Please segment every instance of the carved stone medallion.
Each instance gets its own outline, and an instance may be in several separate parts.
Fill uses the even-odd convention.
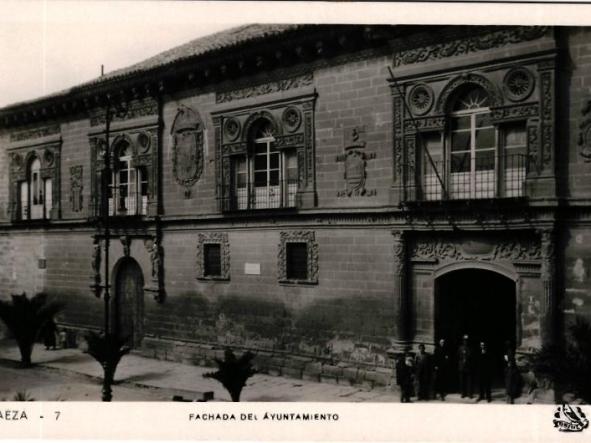
[[[185,198],[190,198],[191,193],[190,189],[199,179],[202,173],[204,163],[203,140],[203,125],[200,116],[193,110],[185,106],[181,106],[174,121],[171,132],[173,137],[173,173],[178,184],[185,187]]]
[[[434,101],[434,97],[432,89],[428,86],[424,84],[419,84],[412,88],[409,94],[408,103],[411,110],[414,115],[420,116],[425,114],[429,112],[432,106]]]
[[[240,123],[236,118],[230,118],[225,121],[224,126],[224,135],[227,141],[232,142],[236,140],[239,137],[241,128]]]
[[[299,127],[302,120],[300,111],[294,106],[289,106],[291,107],[286,108],[282,115],[282,121],[286,131],[290,133],[296,131]]]
[[[503,87],[506,95],[510,100],[516,102],[525,100],[530,96],[534,88],[535,83],[535,79],[532,73],[528,69],[521,67],[513,68],[505,75]]]

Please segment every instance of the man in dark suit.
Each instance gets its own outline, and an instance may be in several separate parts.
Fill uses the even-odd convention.
[[[494,362],[488,350],[485,342],[480,342],[480,346],[477,357],[477,371],[479,387],[479,394],[478,401],[486,399],[489,402],[491,402],[491,386],[494,364]]]
[[[469,345],[469,339],[468,335],[464,335],[462,343],[459,348],[457,357],[461,397],[463,398],[467,396],[471,399],[473,395],[472,378],[473,369],[472,352]]]
[[[443,402],[448,391],[449,375],[449,369],[451,360],[445,339],[441,338],[435,348],[433,359],[434,379],[434,394],[436,398],[438,395]]]

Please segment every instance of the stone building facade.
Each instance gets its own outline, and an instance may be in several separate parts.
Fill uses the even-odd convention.
[[[431,345],[442,336],[453,342],[464,334],[489,342],[497,354],[510,342],[523,354],[565,336],[565,326],[578,315],[591,318],[591,30],[585,28],[426,26],[249,25],[208,36],[64,92],[0,109],[0,286],[1,294],[46,292],[67,301],[60,323],[77,331],[102,328],[104,284],[111,284],[112,330],[128,337],[138,351],[159,357],[207,364],[226,347],[256,350],[260,368],[270,373],[345,383],[386,384],[391,376],[392,354],[417,343]],[[106,266],[104,214],[109,213],[109,261]]]

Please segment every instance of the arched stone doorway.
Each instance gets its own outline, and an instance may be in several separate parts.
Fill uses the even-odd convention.
[[[143,273],[138,263],[133,259],[129,257],[124,257],[115,265],[114,282],[114,294],[111,323],[113,332],[120,337],[127,339],[127,343],[131,346],[136,347],[140,345],[143,335],[143,322],[144,300],[143,288],[144,284]]]
[[[489,270],[484,269],[468,268],[451,271],[440,276],[436,280],[435,291],[435,339],[445,338],[450,345],[450,349],[457,349],[464,334],[468,335],[476,353],[479,341],[485,341],[497,364],[496,369],[499,381],[502,374],[503,362],[503,357],[507,344],[515,345],[517,328],[516,315],[516,286],[515,281],[502,274]]]

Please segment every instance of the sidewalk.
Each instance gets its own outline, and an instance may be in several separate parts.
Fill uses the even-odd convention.
[[[117,368],[115,379],[118,386],[132,387],[148,389],[156,389],[160,391],[160,397],[170,399],[180,391],[190,391],[183,393],[185,397],[189,397],[190,392],[195,392],[197,397],[209,391],[214,393],[214,401],[230,401],[230,396],[217,380],[204,378],[203,373],[215,371],[215,368],[196,366],[147,358],[132,353],[123,357]],[[255,374],[247,383],[241,395],[241,401],[288,402],[306,401],[315,402],[399,402],[399,393],[385,389],[372,391],[359,387],[334,385],[260,374]],[[103,374],[101,367],[92,357],[78,349],[60,349],[53,351],[46,350],[42,344],[37,344],[33,351],[32,360],[35,365],[59,371],[63,373],[73,373],[95,378],[99,384]],[[20,361],[20,354],[13,341],[5,340],[0,343],[0,360]]]
[[[230,401],[229,395],[218,381],[202,377],[204,373],[213,371],[216,369],[147,358],[132,353],[123,357],[117,369],[115,378],[117,386],[136,389],[156,390],[159,399],[172,400],[173,395],[180,393],[186,398],[191,396],[191,392],[196,393],[193,397],[198,398],[205,392],[214,392],[214,401]],[[242,393],[241,401],[282,402],[398,402],[400,397],[397,387],[376,388],[369,390],[364,387],[336,385],[262,374],[257,374],[250,378]],[[103,373],[99,364],[89,355],[78,349],[60,349],[53,351],[46,350],[42,344],[36,344],[31,360],[39,367],[58,371],[64,375],[73,375],[91,377],[100,386]],[[6,340],[0,342],[0,360],[20,361],[20,354],[13,341]],[[449,394],[446,402],[455,403],[475,403],[474,399],[461,399],[458,394]],[[493,395],[493,403],[505,402],[502,390],[494,390]],[[525,398],[519,398],[516,403],[525,403]],[[117,400],[125,400],[128,398],[113,398]]]

